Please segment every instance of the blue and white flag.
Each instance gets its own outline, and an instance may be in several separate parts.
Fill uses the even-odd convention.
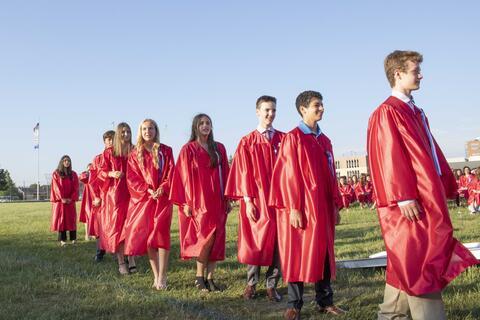
[[[33,129],[33,135],[34,149],[39,149],[39,123],[37,123]]]

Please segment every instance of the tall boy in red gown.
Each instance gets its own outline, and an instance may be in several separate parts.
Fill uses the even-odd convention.
[[[90,236],[96,236],[96,254],[94,258],[96,262],[101,262],[105,253],[105,250],[101,249],[100,245],[99,230],[101,222],[100,220],[101,210],[103,210],[104,195],[102,188],[104,181],[99,171],[103,165],[103,152],[94,157],[92,162],[88,184],[91,188],[92,206],[90,218],[88,222],[88,232]],[[104,150],[112,147],[115,131],[109,130],[103,134]]]
[[[284,314],[285,319],[299,319],[303,301],[304,282],[315,283],[316,301],[319,312],[338,315],[346,312],[333,305],[333,291],[330,284],[331,279],[335,279],[336,273],[334,253],[334,240],[335,226],[340,220],[338,209],[342,205],[337,183],[331,142],[316,123],[321,120],[324,110],[321,93],[313,91],[304,91],[296,98],[296,109],[303,119],[298,126],[286,134],[281,144],[272,177],[269,204],[279,209],[277,217],[277,228],[280,256],[283,276],[288,285],[288,308]]]
[[[378,319],[428,319],[437,320],[446,319],[441,293],[444,287],[466,268],[477,263],[474,256],[459,242],[453,236],[453,230],[448,211],[446,198],[455,198],[456,188],[455,179],[442,152],[433,138],[424,112],[416,106],[411,95],[412,91],[419,89],[421,79],[420,64],[423,59],[421,54],[411,51],[395,51],[385,58],[385,69],[388,80],[392,88],[392,95],[375,110],[369,119],[367,143],[370,169],[376,194],[377,210],[387,253],[386,287],[383,302],[378,313]]]
[[[275,289],[280,276],[280,264],[278,253],[276,227],[276,209],[268,207],[268,199],[270,188],[270,181],[280,143],[285,134],[272,127],[276,112],[276,98],[269,96],[261,96],[256,103],[256,112],[259,122],[257,129],[242,138],[238,146],[233,160],[226,187],[225,195],[230,198],[240,200],[240,206],[238,236],[238,261],[247,265],[247,285],[244,291],[243,297],[248,300],[254,298],[256,294],[256,286],[259,281],[261,266],[268,266],[266,277],[267,296],[270,301],[280,301],[281,297]]]

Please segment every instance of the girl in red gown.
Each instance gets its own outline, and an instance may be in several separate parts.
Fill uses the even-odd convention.
[[[368,195],[368,201],[371,205],[370,209],[373,210],[376,208],[376,197],[374,188],[373,184],[371,180],[371,176],[367,174],[365,177],[365,189]]]
[[[347,184],[351,186],[351,202],[349,203],[355,203],[357,200],[355,195],[354,186],[353,180],[352,177],[348,177],[347,180]]]
[[[122,122],[117,126],[114,138],[113,147],[104,150],[101,172],[103,182],[104,206],[101,215],[99,232],[100,234],[101,248],[110,253],[116,253],[119,266],[119,270],[120,274],[125,275],[131,272],[136,272],[136,266],[133,256],[128,256],[128,267],[126,264],[124,254],[124,247],[120,239],[127,213],[130,196],[127,186],[126,177],[128,155],[134,147],[131,141],[131,131],[130,126],[126,123]]]
[[[470,184],[475,176],[472,174],[470,168],[467,166],[463,168],[464,175],[460,176],[459,181],[459,187],[458,191],[461,199],[462,198],[468,201],[469,196],[469,192],[468,189]]]
[[[367,196],[365,190],[364,181],[358,179],[356,175],[353,175],[352,178],[353,183],[353,187],[357,201],[359,202],[360,206],[362,209],[366,206],[367,200]]]
[[[339,191],[342,199],[343,207],[344,208],[348,210],[349,206],[353,199],[352,198],[352,189],[351,185],[347,184],[346,177],[342,176],[339,180]]]
[[[75,245],[76,237],[76,208],[75,203],[78,199],[79,183],[77,174],[72,170],[71,159],[68,155],[63,155],[56,170],[52,173],[51,192],[52,212],[51,231],[55,231],[58,232],[58,239],[62,247],[66,245],[66,232],[69,231],[71,241]]]
[[[92,164],[90,162],[87,166],[87,170],[81,173],[78,177],[80,182],[82,182],[84,187],[83,190],[82,199],[80,209],[79,217],[79,221],[85,224],[85,240],[89,242],[90,238],[88,232],[88,226],[91,214],[92,206],[92,201],[93,201],[92,197],[91,188],[89,184],[89,180],[90,172]]]
[[[181,149],[175,169],[170,196],[171,201],[179,206],[179,222],[181,259],[197,258],[197,262],[195,286],[202,291],[218,291],[222,290],[212,281],[217,261],[225,260],[225,245],[226,239],[225,231],[227,216],[231,208],[229,203],[224,196],[224,185],[228,177],[229,167],[225,147],[220,143],[214,141],[210,116],[204,114],[197,114],[193,120],[190,140]]]
[[[480,180],[478,177],[478,167],[476,171],[477,175],[473,177],[471,183],[470,181],[468,192],[469,190],[468,207],[468,208],[471,214],[476,214],[480,213]]]
[[[172,149],[168,146],[160,143],[158,125],[154,120],[146,119],[140,125],[135,149],[129,154],[127,170],[127,183],[130,194],[129,208],[122,235],[125,242],[125,254],[129,256],[143,255],[148,252],[149,259],[154,278],[152,287],[161,290],[167,289],[167,270],[170,247],[170,228],[172,216],[172,204],[168,197],[173,176],[174,164]]]

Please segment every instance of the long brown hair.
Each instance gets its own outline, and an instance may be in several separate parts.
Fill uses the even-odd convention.
[[[159,170],[159,156],[158,151],[160,146],[159,133],[159,129],[157,124],[154,120],[150,119],[145,119],[140,123],[138,131],[136,143],[137,157],[139,163],[142,169],[144,165],[143,148],[144,150],[145,141],[142,136],[142,125],[148,122],[154,126],[156,132],[153,141],[153,145],[152,152],[154,167]]]
[[[56,170],[62,178],[67,177],[71,178],[72,176],[72,163],[71,158],[67,155],[63,155],[60,160]],[[63,163],[63,162],[66,158],[67,159],[70,161],[70,165],[69,167],[65,167]]]
[[[114,156],[121,156],[126,157],[130,152],[133,147],[133,145],[131,139],[131,130],[130,126],[126,123],[122,122],[117,125],[114,137],[113,146],[113,152]],[[130,132],[130,139],[127,143],[127,144],[126,148],[122,148],[122,132],[124,128],[127,128]]]
[[[209,134],[207,140],[207,151],[209,155],[210,159],[210,167],[212,168],[216,167],[221,159],[220,158],[221,156],[219,152],[217,152],[217,145],[214,140],[213,133],[213,128]],[[212,120],[207,114],[201,113],[196,115],[193,119],[192,123],[191,134],[189,142],[196,141],[199,136],[199,127],[201,119],[205,116],[209,121],[212,126]]]

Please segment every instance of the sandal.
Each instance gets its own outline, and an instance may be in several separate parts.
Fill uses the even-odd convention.
[[[132,258],[130,262],[128,257],[125,257],[124,261],[128,266],[128,270],[130,274],[136,273],[138,272],[134,258],[133,260]],[[130,264],[131,263],[133,264]]]
[[[120,263],[119,265],[119,269],[118,269],[120,274],[123,275],[128,275],[129,273],[126,263]]]
[[[206,283],[205,284],[205,279],[202,277],[198,277],[197,275],[195,282],[195,287],[201,291],[202,292],[208,292],[209,290]]]
[[[214,292],[222,292],[223,290],[222,288],[218,286],[214,283],[213,279],[207,279],[207,283],[209,290],[209,291]]]

